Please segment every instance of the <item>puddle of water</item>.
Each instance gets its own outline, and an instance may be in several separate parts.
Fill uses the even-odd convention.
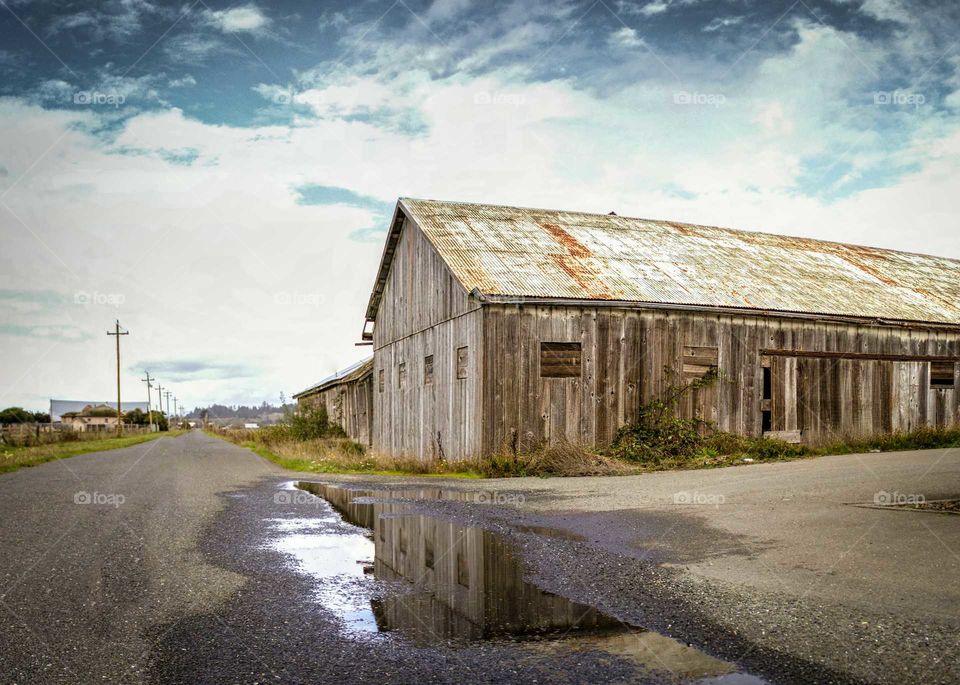
[[[523,569],[508,540],[490,531],[408,511],[410,502],[417,499],[455,499],[473,501],[468,493],[431,488],[396,491],[356,490],[303,481],[297,486],[325,500],[350,523],[373,531],[372,550],[374,577],[399,590],[373,600],[369,605],[378,630],[398,633],[416,644],[462,644],[485,640],[513,641],[542,653],[600,650],[629,660],[645,670],[669,673],[683,681],[732,685],[764,682],[739,672],[731,665],[665,636],[625,624],[596,609],[544,591],[523,579]],[[324,564],[338,566],[329,557],[355,558],[357,553],[341,535],[331,545],[324,543]],[[582,537],[568,531],[526,525],[518,531],[582,541]],[[316,533],[304,532],[292,534],[311,538]]]
[[[346,631],[352,633],[376,633],[380,631],[372,608],[364,590],[366,585],[365,570],[372,565],[374,556],[374,543],[367,535],[360,533],[346,533],[336,529],[337,515],[331,511],[329,516],[310,519],[297,518],[291,519],[265,519],[278,534],[272,541],[272,546],[295,560],[298,570],[320,580],[315,595],[317,602],[340,619]]]

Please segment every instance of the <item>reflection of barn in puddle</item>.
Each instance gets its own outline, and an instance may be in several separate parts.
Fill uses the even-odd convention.
[[[523,579],[523,568],[506,539],[487,530],[413,512],[410,505],[417,500],[475,500],[484,494],[429,488],[414,490],[356,490],[301,481],[297,486],[327,500],[347,522],[372,530],[375,550],[374,573],[379,580],[394,581],[405,589],[372,601],[378,630],[399,633],[416,644],[459,643],[491,639],[513,639],[546,656],[577,650],[598,650],[632,662],[646,672],[667,673],[681,681],[757,684],[765,681],[737,671],[733,666],[659,633],[629,626],[593,608],[541,590]],[[527,532],[547,535],[556,532],[528,527]],[[699,680],[719,676],[717,680]]]
[[[507,539],[486,530],[410,511],[414,500],[475,500],[485,495],[436,488],[396,491],[357,490],[301,481],[297,486],[324,498],[350,523],[372,530],[375,544],[374,574],[380,581],[394,581],[405,589],[372,601],[378,630],[398,632],[418,645],[495,639],[530,640],[524,643],[546,655],[574,650],[600,650],[635,663],[645,671],[667,673],[684,681],[724,675],[724,682],[757,684],[764,681],[735,671],[734,667],[664,635],[626,625],[593,608],[544,591],[524,580],[522,568]],[[546,531],[527,529],[540,535]]]
[[[376,545],[375,572],[378,579],[405,579],[424,591],[388,597],[374,607],[378,619],[388,631],[398,629],[417,638],[473,640],[495,637],[539,635],[581,629],[613,628],[621,624],[594,609],[542,591],[522,579],[522,568],[512,554],[507,543],[488,531],[459,525],[427,516],[403,515],[382,515],[376,520],[375,537]]]
[[[472,640],[496,637],[521,637],[588,629],[612,629],[622,625],[593,608],[544,591],[523,580],[523,570],[504,539],[488,531],[442,519],[409,513],[410,500],[469,500],[479,495],[435,488],[398,491],[353,490],[302,482],[300,486],[325,498],[351,523],[373,530],[375,543],[375,575],[379,580],[412,582],[411,591],[377,600],[373,609],[382,630],[399,630],[417,640]]]

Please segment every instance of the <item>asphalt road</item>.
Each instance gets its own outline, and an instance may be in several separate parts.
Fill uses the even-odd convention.
[[[0,477],[0,626],[0,671],[3,682],[134,682],[146,679],[145,665],[152,646],[150,630],[176,617],[204,610],[222,603],[242,586],[244,579],[207,562],[197,547],[200,534],[225,503],[216,493],[244,487],[273,472],[272,466],[246,451],[226,449],[224,443],[196,433],[177,438],[164,438],[123,449],[87,454],[26,469]]]
[[[524,495],[521,507],[432,502],[434,513],[511,535],[539,586],[589,604],[633,625],[652,628],[774,682],[960,682],[960,516],[864,509],[848,503],[872,501],[876,492],[923,494],[929,499],[960,495],[960,453],[940,451],[852,456],[708,471],[668,473],[626,478],[542,479],[444,483],[444,487]],[[243,449],[197,432],[119,450],[85,455],[0,476],[0,681],[18,683],[75,682],[621,682],[639,679],[627,663],[605,654],[560,652],[541,659],[510,645],[481,644],[467,648],[413,647],[393,640],[366,641],[343,635],[334,619],[310,601],[317,582],[298,572],[267,542],[268,521],[323,515],[316,509],[277,504],[278,487],[295,477]],[[578,541],[518,532],[517,524],[565,528],[579,535]],[[402,487],[429,480],[363,479]]]

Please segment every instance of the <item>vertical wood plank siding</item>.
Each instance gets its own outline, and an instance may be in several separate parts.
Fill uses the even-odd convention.
[[[297,404],[301,407],[309,405],[325,407],[331,422],[341,426],[349,437],[356,442],[369,446],[373,444],[372,426],[374,409],[373,404],[374,387],[373,374],[367,374],[358,380],[335,385],[320,392],[299,398]]]
[[[609,443],[618,427],[636,417],[640,403],[650,400],[682,376],[684,353],[706,354],[715,347],[723,381],[689,398],[680,409],[684,416],[702,416],[724,430],[750,435],[761,435],[763,382],[760,355],[762,349],[826,351],[866,354],[960,356],[960,335],[957,331],[852,325],[772,317],[742,317],[681,312],[586,307],[485,305],[483,320],[484,372],[482,406],[482,450],[486,453],[502,448],[516,431],[523,446],[565,439],[591,445]],[[771,356],[771,430],[801,430],[806,443],[817,444],[884,431],[911,430],[924,426],[960,425],[960,399],[955,388],[930,388],[929,362]],[[582,371],[578,378],[541,378],[537,359],[542,341],[582,343]]]
[[[480,450],[479,382],[483,357],[478,352],[482,319],[478,304],[472,301],[416,226],[408,222],[404,227],[384,289],[374,329],[374,374],[384,373],[383,392],[374,392],[373,436],[375,449],[384,454],[453,459],[477,456]],[[465,378],[458,378],[457,350],[467,347]],[[433,383],[424,384],[424,359],[432,355]],[[399,388],[397,374],[401,363],[405,364],[404,389]]]

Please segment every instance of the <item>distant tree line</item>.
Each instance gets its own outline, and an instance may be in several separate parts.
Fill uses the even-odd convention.
[[[0,411],[0,424],[4,425],[22,423],[50,423],[50,413],[39,411],[35,412],[24,409],[20,407],[9,407]]]
[[[186,414],[186,418],[197,419],[202,419],[205,411],[209,419],[233,418],[242,419],[254,419],[267,414],[282,413],[287,409],[291,409],[294,405],[276,406],[264,401],[258,406],[237,405],[231,406],[219,404],[213,404],[207,407],[196,407],[190,413]]]

